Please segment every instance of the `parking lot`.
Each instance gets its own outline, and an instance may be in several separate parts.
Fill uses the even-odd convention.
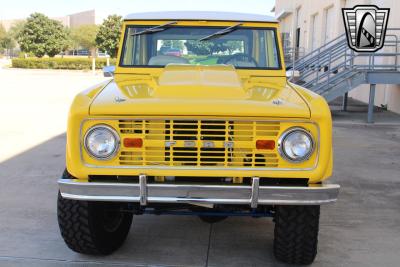
[[[275,261],[272,254],[273,224],[272,219],[230,218],[217,224],[206,224],[195,217],[185,216],[160,216],[148,215],[135,217],[129,236],[124,246],[115,254],[105,257],[93,257],[76,254],[68,249],[60,236],[56,215],[57,179],[64,169],[65,131],[68,107],[74,95],[88,86],[103,81],[103,77],[89,73],[52,71],[32,71],[0,69],[0,95],[0,266],[204,266],[284,266]],[[400,257],[400,116],[382,112],[378,114],[376,125],[366,125],[359,119],[362,115],[349,112],[345,118],[341,113],[334,113],[334,175],[331,181],[342,185],[338,203],[325,206],[321,209],[319,252],[314,266],[399,266]]]

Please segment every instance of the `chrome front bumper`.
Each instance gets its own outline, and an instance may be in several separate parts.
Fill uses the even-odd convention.
[[[296,186],[260,186],[258,177],[252,178],[252,185],[207,185],[159,184],[148,184],[145,174],[139,177],[139,183],[113,183],[91,182],[81,182],[71,179],[60,179],[58,182],[61,194],[63,198],[76,200],[97,201],[137,202],[144,206],[150,203],[182,203],[198,205],[217,204],[246,204],[254,208],[260,205],[319,205],[337,201],[340,186],[335,184],[323,184],[306,187]]]

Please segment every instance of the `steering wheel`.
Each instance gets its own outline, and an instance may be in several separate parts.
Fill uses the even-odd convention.
[[[258,67],[257,61],[254,58],[247,54],[243,53],[238,53],[233,55],[232,55],[225,58],[220,58],[218,63],[224,64],[228,64],[235,61],[239,61],[252,63],[256,66],[254,67]],[[232,65],[234,65],[233,63]]]

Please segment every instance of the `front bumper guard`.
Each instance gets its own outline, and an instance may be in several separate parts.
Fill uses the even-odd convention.
[[[179,184],[148,184],[146,175],[139,175],[139,183],[123,183],[83,182],[73,179],[60,179],[58,182],[61,194],[63,198],[76,200],[95,201],[136,202],[145,207],[148,203],[182,203],[198,205],[223,204],[250,205],[250,207],[255,208],[259,205],[318,205],[336,202],[340,187],[338,184],[320,184],[305,186],[259,186],[259,177],[252,177],[252,185],[223,185]]]

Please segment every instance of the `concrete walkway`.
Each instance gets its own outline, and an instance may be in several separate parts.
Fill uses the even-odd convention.
[[[35,72],[0,70],[0,81],[6,79],[6,86],[0,87],[1,126],[0,130],[1,150],[5,147],[10,151],[0,164],[0,266],[32,266],[36,267],[57,266],[285,266],[275,261],[272,254],[273,224],[270,219],[232,218],[212,225],[201,222],[198,218],[187,216],[136,216],[126,243],[117,253],[106,257],[93,257],[76,254],[66,247],[59,233],[56,216],[57,179],[64,169],[65,134],[61,132],[65,127],[66,112],[73,95],[87,85],[103,79],[89,74],[78,73],[42,75]],[[320,228],[319,252],[314,266],[398,266],[400,245],[400,125],[377,125],[370,127],[343,124],[334,126],[335,167],[332,182],[342,184],[339,202],[323,207]],[[32,136],[33,141],[18,145],[21,139],[28,139]],[[63,90],[56,91],[56,86],[62,86]],[[6,94],[8,101],[3,99]]]
[[[0,90],[0,162],[9,158],[19,153],[64,132],[66,127],[66,123],[69,107],[75,95],[81,91],[104,80],[100,74],[96,75],[79,71],[60,71],[8,69],[0,67],[0,79],[1,83]]]
[[[332,112],[332,116],[334,121],[334,125],[366,125],[370,126],[377,125],[400,125],[400,115],[386,110],[380,107],[375,107],[373,117],[375,122],[367,124],[367,120],[368,104],[359,101],[349,97],[348,102],[347,110],[342,112],[342,99],[338,98],[330,103],[330,107]]]

